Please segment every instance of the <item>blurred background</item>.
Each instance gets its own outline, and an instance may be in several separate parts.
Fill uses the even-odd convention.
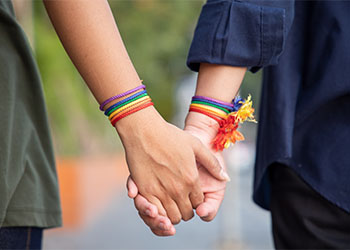
[[[177,232],[176,236],[169,238],[155,237],[139,218],[131,200],[127,197],[125,183],[128,173],[121,144],[116,133],[99,110],[97,104],[67,56],[54,31],[41,1],[21,0],[13,0],[17,16],[29,38],[38,63],[43,81],[51,128],[54,140],[62,203],[64,227],[57,229],[46,230],[43,249],[272,249],[269,214],[252,203],[251,196],[257,124],[245,124],[241,129],[247,139],[224,152],[232,181],[228,185],[224,202],[215,220],[209,223],[203,222],[197,218],[176,226]],[[198,0],[110,0],[110,4],[130,56],[139,74],[144,81],[156,107],[165,119],[182,128],[184,121],[195,87],[196,75],[187,68],[185,64],[194,29],[204,1]],[[261,73],[254,74],[248,73],[240,91],[243,97],[252,94],[258,120]]]

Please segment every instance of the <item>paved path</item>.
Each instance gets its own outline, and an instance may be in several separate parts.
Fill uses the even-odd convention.
[[[232,182],[229,184],[225,199],[221,209],[213,222],[207,223],[201,221],[198,217],[188,222],[183,222],[177,226],[177,234],[173,237],[162,238],[154,236],[145,226],[138,217],[131,200],[126,197],[125,190],[121,190],[112,197],[105,209],[100,212],[100,214],[82,228],[75,229],[51,230],[46,233],[44,243],[44,249],[272,249],[269,222],[269,214],[262,210],[252,203],[251,198],[251,190],[252,172],[251,167],[238,170],[231,172]]]

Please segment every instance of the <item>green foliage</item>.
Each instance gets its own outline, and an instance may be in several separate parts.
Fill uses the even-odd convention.
[[[196,1],[178,0],[174,1],[154,0],[150,0],[144,1],[140,0],[138,1],[110,1],[111,6],[116,20],[130,56],[136,68],[144,82],[148,86],[148,91],[153,99],[157,108],[164,117],[168,120],[173,114],[173,91],[174,83],[185,74],[189,72],[185,64],[187,55],[196,21],[199,15],[203,1]]]
[[[35,28],[34,38],[36,58],[39,66],[44,87],[51,128],[54,136],[55,148],[58,153],[62,155],[73,155],[81,153],[88,147],[84,137],[91,133],[98,136],[94,131],[98,127],[106,128],[104,119],[95,111],[97,104],[83,83],[78,73],[69,59],[52,27],[44,9],[41,1],[34,1],[35,18],[34,19],[34,30]]]
[[[172,1],[156,0],[137,0],[132,1],[109,1],[130,56],[140,76],[143,80],[157,108],[166,119],[170,119],[173,112],[173,94],[175,82],[189,72],[185,65],[186,58],[193,32],[203,1],[176,0]],[[112,151],[116,149],[115,132],[110,126],[105,117],[99,112],[97,104],[67,56],[54,31],[47,16],[41,1],[34,1],[34,26],[35,32],[34,39],[36,56],[42,76],[50,120],[57,153],[61,155],[74,155],[84,153],[94,152],[98,149],[106,151]]]

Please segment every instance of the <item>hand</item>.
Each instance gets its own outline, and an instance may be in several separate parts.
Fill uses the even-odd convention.
[[[226,172],[226,165],[223,156],[222,151],[215,151],[213,148],[211,143],[215,137],[217,133],[219,125],[213,119],[199,113],[190,112],[186,119],[185,131],[186,131],[198,138],[211,152],[217,159],[225,172],[227,179],[226,181],[219,180],[209,173],[206,168],[205,169],[201,163],[197,163],[199,174],[200,183],[202,190],[204,194],[204,202],[197,207],[196,210],[197,215],[204,221],[210,221],[214,219],[223,200],[226,186],[226,182],[229,178]]]
[[[204,145],[198,139],[168,123],[163,120],[153,107],[150,107],[125,118],[117,123],[117,129],[125,149],[126,157],[132,180],[136,183],[139,193],[148,201],[157,207],[157,214],[167,216],[173,225],[179,223],[181,219],[188,220],[193,217],[193,208],[197,208],[203,201],[203,194],[200,188],[199,177],[196,162],[201,164],[202,168],[208,170],[210,174],[223,181],[227,178],[223,174],[222,169],[218,161]]]
[[[159,236],[167,236],[174,235],[176,231],[170,220],[166,217],[158,213],[157,208],[145,199],[138,191],[137,187],[131,178],[129,177],[127,182],[128,194],[130,198],[134,198],[135,207],[138,209],[140,216],[148,226],[149,226],[153,233]],[[224,196],[226,181],[220,181],[215,178],[199,163],[198,167],[200,184],[204,193],[205,201],[197,207],[196,211],[203,221],[211,221],[215,217]],[[190,112],[186,120],[185,130],[189,133],[195,136],[201,140],[203,144],[207,146],[216,157],[222,166],[226,169],[222,154],[222,152],[215,152],[211,146],[211,142],[215,136],[219,125],[212,119],[201,114]]]

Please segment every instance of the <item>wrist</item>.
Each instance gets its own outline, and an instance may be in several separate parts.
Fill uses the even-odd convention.
[[[219,128],[219,126],[218,122],[214,119],[206,115],[200,113],[194,112],[189,112],[187,115],[185,122],[185,128],[190,128],[198,131],[199,132],[204,132],[209,135],[209,137],[213,139],[216,135]]]
[[[115,127],[120,137],[124,143],[127,137],[142,137],[142,133],[143,131],[153,127],[152,124],[157,121],[164,122],[163,118],[160,115],[157,111],[153,105],[148,107],[131,114],[124,118],[118,121],[115,125]]]
[[[189,130],[193,129],[197,132],[201,132],[205,131],[211,137],[215,139],[211,140],[216,151],[226,148],[238,141],[244,140],[244,136],[237,130],[240,124],[246,121],[255,122],[254,115],[254,108],[252,108],[252,102],[250,94],[246,99],[244,99],[237,97],[230,103],[223,102],[215,99],[202,96],[194,96],[189,109],[190,113],[186,120],[186,129],[189,125]],[[213,125],[213,120],[217,121],[217,126]],[[208,116],[204,119],[203,115]]]

